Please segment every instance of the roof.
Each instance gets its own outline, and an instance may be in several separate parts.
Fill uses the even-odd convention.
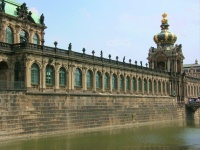
[[[17,17],[17,12],[16,8],[22,5],[14,0],[5,0],[6,5],[5,6],[5,13],[15,17]],[[37,13],[32,12],[32,15],[31,15],[35,22],[35,23],[40,24],[40,18]]]
[[[184,64],[183,67],[186,68],[192,68],[190,67],[196,68],[200,67],[200,64]]]

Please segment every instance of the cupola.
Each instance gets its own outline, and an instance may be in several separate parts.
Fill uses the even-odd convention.
[[[177,38],[177,36],[168,30],[169,25],[168,23],[167,14],[165,13],[162,15],[163,19],[161,20],[161,24],[162,23],[160,27],[161,27],[161,32],[155,35],[154,38],[153,38],[156,44],[162,46],[162,47],[167,46],[175,45],[173,44],[176,42]]]

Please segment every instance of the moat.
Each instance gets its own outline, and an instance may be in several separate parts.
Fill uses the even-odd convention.
[[[174,149],[178,150],[179,149],[183,150],[196,149],[200,149],[200,143],[199,145],[200,137],[200,119],[199,121],[175,122],[162,123],[150,125],[149,126],[131,127],[119,129],[110,129],[102,131],[91,132],[71,134],[67,133],[59,136],[55,136],[34,138],[18,141],[9,141],[0,143],[0,149],[5,150],[48,150],[86,150],[91,149],[100,150],[104,149],[105,150],[111,149],[115,150],[144,149],[155,149],[159,150],[168,149]]]

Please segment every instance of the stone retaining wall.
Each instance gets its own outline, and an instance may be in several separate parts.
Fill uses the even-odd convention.
[[[6,93],[0,92],[0,139],[7,137],[15,136],[52,133],[59,131],[67,131],[99,127],[104,127],[120,125],[147,123],[150,122],[174,120],[181,119],[185,119],[185,108],[178,105],[175,99],[171,97],[159,97],[115,95],[89,94],[49,94],[17,92],[10,92]]]

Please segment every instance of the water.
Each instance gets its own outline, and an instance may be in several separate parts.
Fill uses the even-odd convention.
[[[0,143],[0,150],[130,150],[134,149],[143,150],[193,150],[200,149],[200,121],[196,123],[190,121],[186,121],[188,122],[166,123],[157,124],[146,126],[135,127],[131,127],[120,129],[111,129],[104,131],[88,132],[90,133],[69,134],[58,136],[43,137],[30,139],[26,140],[7,142]]]

